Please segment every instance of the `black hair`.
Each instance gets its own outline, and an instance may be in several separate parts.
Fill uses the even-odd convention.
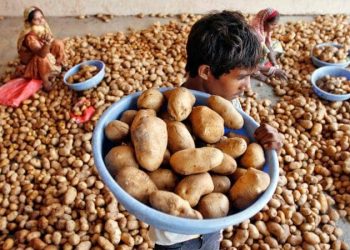
[[[192,78],[197,76],[199,66],[204,64],[209,66],[214,77],[217,78],[235,68],[255,68],[260,58],[261,52],[261,46],[255,33],[245,20],[242,14],[238,12],[224,11],[223,12],[210,14],[205,16],[196,22],[191,29],[186,46],[187,52],[187,59],[186,70]]]
[[[43,12],[38,8],[36,8],[30,12],[28,16],[27,21],[30,23],[32,23],[32,21],[34,18],[35,12],[39,11],[43,16],[44,16]]]
[[[267,23],[277,23],[279,21],[280,17],[281,16],[277,13],[276,15],[272,17],[267,19],[266,22]]]

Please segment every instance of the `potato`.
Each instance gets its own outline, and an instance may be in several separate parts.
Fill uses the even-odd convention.
[[[119,142],[123,140],[129,133],[129,126],[128,124],[118,120],[114,120],[114,121],[109,122],[105,128],[105,134],[108,139],[114,142]]]
[[[213,95],[208,98],[208,105],[211,109],[215,111],[224,119],[224,123],[226,127],[233,129],[240,129],[242,128],[244,124],[244,120],[242,116],[236,109],[231,102],[227,100],[220,96],[214,95]]]
[[[143,92],[139,97],[137,101],[137,105],[138,109],[152,109],[156,111],[157,112],[159,112],[164,102],[164,97],[162,93],[158,90],[154,88],[152,88]]]
[[[131,167],[124,167],[119,170],[116,177],[116,180],[121,187],[132,196],[136,199],[144,203],[148,203],[149,198],[150,194],[157,190],[156,186],[148,175],[143,171],[137,168]]]
[[[254,168],[249,168],[246,173],[237,180],[234,184],[230,190],[230,198],[236,208],[241,209],[247,208],[250,205],[257,199],[260,194],[266,190],[270,183],[270,178],[268,174],[262,171],[258,170]]]
[[[153,171],[157,169],[162,164],[164,157],[167,145],[167,140],[168,136],[165,122],[158,117],[150,116],[143,116],[139,118],[135,117],[131,127],[131,139],[135,149],[136,158],[137,158],[139,165],[149,171]]]
[[[243,167],[249,168],[253,167],[252,168],[262,169],[263,166],[265,162],[264,151],[262,147],[257,143],[253,143],[249,144],[246,151],[243,155],[240,161],[240,162]]]
[[[198,207],[199,212],[203,215],[204,218],[216,218],[223,217],[227,215],[229,211],[229,200],[224,194],[220,193],[210,193],[202,198],[199,202]]]
[[[172,215],[181,217],[197,219],[201,219],[203,218],[201,214],[196,210],[192,209],[188,201],[184,200],[179,196],[174,193],[171,192],[158,190],[152,193],[149,198],[151,206],[156,209],[169,214]]]
[[[243,168],[239,168],[239,166],[234,173],[229,177],[231,177],[231,181],[234,182],[235,182],[242,176],[247,172],[247,169]]]
[[[192,108],[195,102],[195,97],[188,89],[181,87],[179,87],[169,91],[166,95],[167,97],[168,95],[168,102],[167,109],[169,114],[177,121],[182,121],[186,119],[190,114],[192,110]]]
[[[193,108],[189,118],[191,122],[194,134],[207,143],[217,143],[224,134],[224,121],[222,117],[217,113],[211,109],[205,106],[197,106]]]
[[[203,148],[188,149],[182,150],[175,153],[171,156],[170,160],[170,164],[174,171],[180,174],[184,175],[188,175],[206,172],[220,165],[224,158],[224,154],[218,149],[210,147],[201,147]]]
[[[172,170],[168,169],[163,169],[159,168],[159,169],[149,173],[149,176],[155,184],[159,190],[173,191],[177,185],[178,179],[174,172]]]
[[[133,120],[137,112],[137,110],[128,110],[124,111],[120,119],[120,121],[127,123],[130,127],[131,125]]]
[[[137,168],[139,167],[137,161],[135,157],[134,151],[132,147],[126,145],[122,145],[122,146],[113,147],[108,153],[105,157],[105,163],[109,171],[113,177],[114,177],[121,168],[126,167],[133,167]]]
[[[201,196],[211,193],[214,189],[214,185],[211,176],[207,173],[200,173],[202,174],[197,174],[185,177],[180,182],[176,187],[174,192],[184,199],[188,201],[191,206],[192,207],[196,206],[200,200]]]
[[[176,121],[169,121],[165,123],[167,124],[168,137],[168,147],[172,153],[174,153],[181,150],[191,148],[195,148],[195,143],[192,136],[187,128],[183,123]]]
[[[227,135],[227,138],[241,138],[245,140],[248,145],[250,143],[250,139],[246,136],[238,134],[233,132],[229,132]]]
[[[214,185],[214,189],[213,192],[220,193],[226,193],[230,190],[231,186],[231,182],[229,178],[226,176],[216,175],[212,175],[212,180]]]
[[[242,155],[243,155],[247,148],[247,144],[245,140],[241,138],[228,138],[226,139],[220,140],[219,142],[215,144],[215,147],[221,150],[225,153],[236,159],[237,158]]]
[[[233,158],[229,155],[225,153],[224,154],[224,158],[222,163],[218,166],[212,169],[211,168],[211,172],[224,175],[228,175],[234,173],[237,167],[237,164],[234,158]]]
[[[138,124],[137,120],[138,120],[143,117],[150,116],[156,117],[156,112],[152,109],[144,109],[137,111],[136,115],[135,115],[132,123],[130,127],[131,127],[131,130],[133,130],[132,126],[134,125],[132,124]]]

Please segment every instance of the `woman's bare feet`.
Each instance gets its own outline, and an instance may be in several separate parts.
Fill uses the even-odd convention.
[[[51,91],[52,89],[52,84],[49,80],[45,80],[44,82],[43,80],[43,89],[47,92]]]
[[[49,92],[52,88],[52,84],[49,78],[49,75],[44,75],[46,76],[42,77],[43,83],[43,89],[47,92]]]
[[[27,66],[21,64],[17,66],[14,73],[12,74],[11,78],[16,78],[23,77],[25,71],[25,67]]]

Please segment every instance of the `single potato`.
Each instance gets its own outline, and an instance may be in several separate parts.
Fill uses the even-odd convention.
[[[105,128],[105,134],[108,139],[114,142],[119,142],[121,141],[128,136],[129,132],[129,126],[128,124],[118,120],[114,120],[114,121],[109,122]]]
[[[249,138],[246,136],[238,134],[233,132],[229,132],[227,135],[227,138],[241,138],[245,140],[248,145],[250,142]]]
[[[197,174],[185,177],[180,182],[176,187],[174,192],[184,199],[188,201],[191,206],[192,207],[196,206],[202,196],[211,193],[214,189],[214,185],[211,177],[210,174],[206,173],[200,173],[202,174]]]
[[[214,186],[214,190],[212,191],[218,193],[222,193],[227,194],[231,187],[231,182],[229,178],[230,177],[219,175],[212,175],[212,179]]]
[[[221,150],[211,147],[201,147],[203,148],[185,149],[177,152],[173,154],[170,158],[170,164],[174,171],[182,175],[188,175],[200,173],[204,173],[220,165],[224,159],[224,155]]]
[[[266,190],[270,183],[270,178],[268,174],[262,171],[258,170],[254,168],[249,168],[246,173],[237,180],[234,184],[230,190],[230,198],[234,206],[239,209],[244,209],[251,205],[259,196],[262,193]]]
[[[134,117],[133,121],[130,127],[131,130],[133,130],[132,126],[134,125],[132,124],[138,124],[138,122],[137,121],[143,117],[150,116],[156,117],[156,112],[152,109],[141,109],[140,111],[139,109]]]
[[[192,209],[188,201],[184,200],[179,196],[174,193],[171,192],[158,190],[152,193],[149,198],[151,206],[156,209],[169,214],[171,215],[188,218],[197,219],[201,219],[203,218],[201,214],[196,210]]]
[[[124,167],[132,167],[139,168],[134,152],[133,148],[129,146],[125,145],[121,145],[123,146],[118,146],[114,147],[109,151],[105,157],[105,163],[109,171],[114,178],[115,176],[120,169]]]
[[[246,168],[251,168],[262,169],[262,168],[265,163],[264,151],[262,147],[257,143],[253,143],[249,144],[246,151],[243,155],[240,161],[241,165]]]
[[[120,119],[120,121],[127,123],[130,127],[131,125],[133,120],[137,112],[137,110],[128,110],[124,111]]]
[[[240,129],[242,128],[244,124],[244,120],[242,116],[236,109],[231,102],[227,100],[220,96],[214,95],[213,95],[208,98],[208,105],[211,109],[215,111],[224,119],[224,123],[226,127],[233,129]]]
[[[152,109],[156,111],[157,112],[159,112],[164,102],[164,96],[158,89],[152,88],[143,92],[139,97],[137,101],[137,105],[138,109]]]
[[[166,150],[167,146],[167,140],[168,136],[165,122],[158,117],[150,116],[143,116],[139,118],[135,118],[131,127],[131,139],[134,146],[137,160],[140,166],[149,171],[153,171],[157,169],[162,164]]]
[[[178,179],[176,175],[173,171],[169,169],[164,169],[160,168],[150,173],[149,172],[149,176],[155,184],[157,186],[158,190],[173,191],[174,191],[175,188],[178,182]]]
[[[156,186],[149,176],[143,171],[137,168],[131,167],[125,167],[119,170],[116,177],[117,183],[127,192],[132,196],[138,200],[144,203],[148,203],[150,194],[157,190]]]
[[[167,97],[168,101],[167,109],[169,114],[177,121],[182,121],[186,119],[190,114],[192,110],[192,108],[196,100],[194,95],[187,89],[182,87],[178,87],[166,93],[165,96]]]
[[[166,122],[167,126],[168,136],[168,147],[172,153],[174,153],[181,150],[191,148],[195,148],[195,143],[192,136],[187,128],[182,122],[174,121],[168,121],[169,122]]]
[[[229,155],[225,153],[224,154],[224,158],[222,163],[218,166],[212,169],[211,168],[211,172],[223,175],[229,175],[235,172],[236,168],[237,168],[237,164],[234,158]]]
[[[215,143],[219,141],[224,134],[224,121],[222,117],[217,113],[211,109],[205,106],[197,106],[192,109],[190,116],[190,120],[192,125],[193,133],[202,140],[207,143]]]
[[[220,140],[219,142],[215,144],[215,147],[221,150],[225,153],[229,155],[235,159],[239,157],[244,154],[247,148],[247,144],[245,140],[241,138],[228,138],[226,139]]]
[[[215,218],[224,217],[228,214],[230,205],[227,196],[221,193],[210,193],[202,198],[199,202],[198,207],[199,212],[201,213],[204,218]]]

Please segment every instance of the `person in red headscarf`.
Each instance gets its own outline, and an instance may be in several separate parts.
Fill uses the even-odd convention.
[[[42,10],[37,7],[33,6],[24,10],[24,26],[19,36],[17,43],[17,48],[21,64],[24,65],[24,78],[39,79],[43,80],[44,87],[47,91],[51,89],[51,84],[49,80],[49,76],[57,74],[61,71],[61,67],[65,56],[64,49],[64,45],[62,41],[54,39],[51,31],[44,17]]]
[[[263,51],[263,55],[259,63],[259,73],[255,76],[260,80],[266,81],[267,77],[274,76],[283,79],[288,79],[285,73],[279,66],[276,60],[276,56],[283,54],[283,49],[281,43],[278,41],[272,41],[271,37],[274,29],[277,25],[280,16],[278,11],[271,8],[260,10],[257,14],[252,20],[251,25],[254,29],[261,45]]]

